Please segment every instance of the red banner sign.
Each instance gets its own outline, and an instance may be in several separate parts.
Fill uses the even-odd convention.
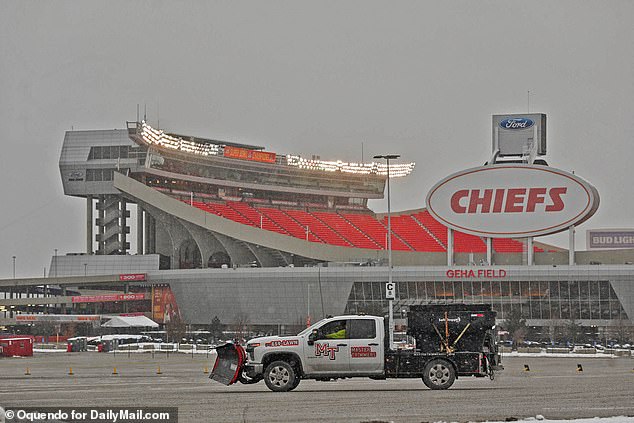
[[[120,274],[119,276],[119,280],[122,281],[145,281],[146,279],[146,274],[141,273],[143,274]]]
[[[180,313],[176,299],[170,287],[168,286],[155,286],[153,289],[153,306],[152,317],[154,321],[161,323],[168,323],[180,320],[181,318]]]
[[[37,322],[42,321],[59,322],[63,323],[68,322],[74,322],[97,321],[101,320],[99,315],[33,315],[19,314],[15,316],[15,320],[19,322],[25,321],[28,322]]]
[[[86,303],[103,302],[126,301],[132,301],[145,300],[146,298],[145,293],[133,293],[131,294],[113,294],[90,296],[75,296],[71,298],[72,303]]]
[[[225,146],[224,151],[224,156],[230,158],[245,160],[255,161],[267,163],[275,163],[276,159],[276,154],[271,152],[267,152],[256,150],[252,150],[229,146]]]

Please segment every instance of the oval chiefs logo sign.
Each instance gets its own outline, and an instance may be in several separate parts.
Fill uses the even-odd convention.
[[[544,166],[516,164],[512,165],[496,165],[474,168],[455,173],[437,183],[428,193],[426,201],[428,210],[435,219],[454,230],[479,236],[501,238],[518,238],[551,234],[565,230],[572,225],[578,225],[593,215],[599,206],[599,195],[594,187],[579,177],[564,171]]]

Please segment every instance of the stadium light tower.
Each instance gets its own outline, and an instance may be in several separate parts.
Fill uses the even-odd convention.
[[[400,155],[392,154],[387,154],[383,155],[375,155],[374,159],[385,159],[387,166],[387,188],[388,214],[387,212],[388,220],[388,234],[387,238],[388,242],[388,285],[393,287],[392,274],[392,244],[391,240],[392,236],[391,227],[391,215],[390,192],[390,160],[396,159],[400,157]],[[390,349],[393,349],[394,343],[394,328],[393,305],[393,300],[391,297],[388,304],[389,328],[389,345]]]

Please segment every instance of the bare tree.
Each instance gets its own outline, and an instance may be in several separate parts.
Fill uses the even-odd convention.
[[[575,318],[571,318],[565,326],[565,330],[567,341],[572,343],[573,347],[577,343],[582,333],[581,325],[577,322]]]
[[[221,339],[223,336],[224,326],[221,322],[218,316],[214,316],[209,326],[209,331],[211,336],[216,340]]]
[[[250,322],[248,317],[246,313],[238,313],[235,317],[233,323],[233,329],[235,333],[235,338],[239,341],[245,338],[249,331],[249,326]]]
[[[514,349],[515,348],[524,341],[525,338],[528,333],[528,329],[526,325],[526,319],[522,315],[520,308],[512,308],[506,320],[502,323],[502,327],[506,329],[509,333],[512,339]]]
[[[180,318],[176,317],[169,322],[165,324],[165,329],[169,340],[172,340],[172,342],[180,342],[182,338],[186,335],[186,326],[184,322]]]

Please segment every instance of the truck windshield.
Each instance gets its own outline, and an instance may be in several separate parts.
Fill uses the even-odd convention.
[[[324,321],[327,319],[323,319],[319,321],[308,327],[300,332],[297,336],[302,336],[312,331],[312,329],[318,325],[319,325]]]

